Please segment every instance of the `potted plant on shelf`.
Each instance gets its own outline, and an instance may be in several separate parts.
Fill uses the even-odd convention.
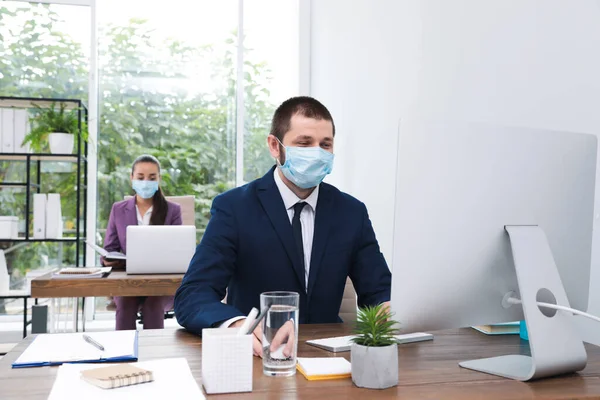
[[[46,152],[48,142],[51,154],[72,154],[74,145],[74,135],[79,133],[78,109],[67,110],[65,103],[60,103],[59,108],[56,107],[56,103],[52,103],[49,108],[43,108],[33,104],[37,111],[34,116],[30,119],[32,129],[24,138],[23,145],[30,143],[32,150],[37,153]],[[87,142],[87,129],[83,120],[81,126],[81,139]]]
[[[355,334],[351,348],[351,372],[353,383],[359,387],[374,389],[384,389],[398,385],[398,354],[396,334],[398,333],[397,322],[391,319],[392,315],[388,307],[383,305],[363,307],[358,310]]]

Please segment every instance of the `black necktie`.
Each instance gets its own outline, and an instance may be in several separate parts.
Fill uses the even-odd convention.
[[[292,221],[292,226],[294,239],[301,263],[300,264],[302,268],[300,272],[301,272],[302,282],[305,292],[306,290],[305,274],[306,269],[302,236],[302,228],[301,224],[300,217],[302,210],[307,203],[305,202],[299,202],[294,205],[294,215]]]

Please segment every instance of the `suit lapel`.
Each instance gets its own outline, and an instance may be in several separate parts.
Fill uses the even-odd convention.
[[[274,167],[259,182],[257,193],[262,206],[269,218],[285,249],[292,264],[301,287],[304,287],[305,283],[304,271],[300,262],[300,257],[296,251],[293,239],[293,232],[286,209],[273,177]]]
[[[319,189],[319,193],[315,215],[314,235],[313,240],[307,293],[310,299],[321,265],[321,261],[326,247],[332,220],[333,202],[333,197],[329,187],[323,183]]]

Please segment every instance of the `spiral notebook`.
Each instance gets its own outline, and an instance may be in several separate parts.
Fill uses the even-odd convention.
[[[143,369],[130,364],[123,364],[91,369],[81,371],[81,377],[84,381],[104,389],[112,389],[120,387],[150,382],[153,381],[153,372],[149,370]]]
[[[67,268],[63,268],[53,273],[52,278],[55,279],[84,279],[101,278],[111,273],[112,267],[99,267],[95,268],[85,267],[69,267]]]

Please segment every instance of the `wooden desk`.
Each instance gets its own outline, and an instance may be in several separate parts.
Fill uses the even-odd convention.
[[[52,279],[51,273],[36,278],[31,281],[31,297],[36,298],[94,297],[117,296],[173,296],[180,285],[184,274],[128,275],[123,271],[113,271],[106,278],[88,279]]]
[[[328,400],[347,399],[395,398],[446,399],[488,399],[501,398],[526,399],[535,398],[555,399],[577,398],[600,398],[600,350],[594,346],[587,346],[589,359],[587,368],[580,373],[528,383],[514,381],[459,368],[457,364],[461,360],[494,356],[515,353],[527,354],[529,350],[527,343],[520,341],[519,336],[486,336],[471,329],[461,329],[434,333],[435,341],[407,344],[399,346],[400,385],[383,391],[359,389],[353,386],[351,379],[323,381],[308,381],[298,373],[295,377],[283,378],[266,377],[262,373],[261,359],[254,359],[253,393],[209,396],[216,399],[315,399],[324,398]],[[57,367],[48,367],[12,370],[10,366],[32,339],[28,337],[0,361],[0,400],[45,400],[49,394],[55,378]],[[139,361],[173,357],[186,357],[194,375],[200,385],[201,379],[201,341],[199,337],[181,330],[152,330],[140,332],[139,349]],[[329,357],[335,354],[304,344],[306,339],[343,335],[349,332],[350,326],[339,324],[325,325],[304,325],[300,327],[299,357]],[[338,354],[349,359],[350,352]]]

